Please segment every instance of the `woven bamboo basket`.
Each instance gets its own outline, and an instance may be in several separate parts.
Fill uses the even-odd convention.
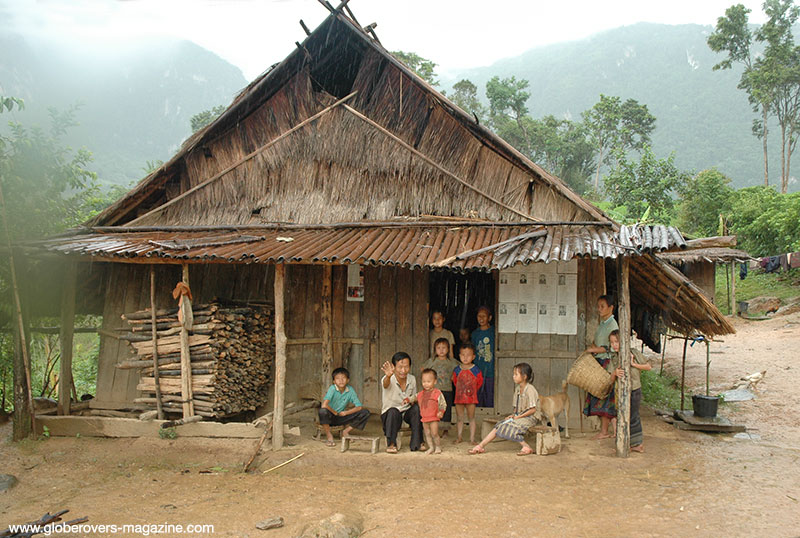
[[[567,376],[567,383],[574,385],[601,399],[606,398],[610,392],[613,385],[613,378],[597,361],[591,353],[582,353],[573,364]]]

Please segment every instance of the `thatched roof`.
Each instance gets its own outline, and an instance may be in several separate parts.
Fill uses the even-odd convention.
[[[487,219],[493,221],[610,221],[603,213],[459,109],[392,56],[344,14],[334,12],[284,61],[249,85],[216,121],[190,138],[170,161],[147,177],[128,194],[93,220],[90,225],[234,225],[285,222],[313,224],[363,220],[386,220],[400,216],[418,217],[425,215]],[[346,101],[330,106],[349,95]]]
[[[743,263],[753,258],[746,252],[742,250],[728,248],[717,247],[713,248],[706,248],[687,250],[675,252],[665,252],[658,254],[659,258],[672,264],[677,265],[688,262],[695,263],[699,262],[712,263],[725,263],[736,262]]]

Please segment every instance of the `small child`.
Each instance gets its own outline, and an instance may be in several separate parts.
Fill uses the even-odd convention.
[[[430,357],[436,357],[436,352],[435,347],[436,343],[439,339],[444,338],[448,341],[450,347],[447,356],[451,358],[453,357],[453,349],[455,342],[452,332],[442,327],[446,319],[441,311],[435,310],[431,316],[431,323],[433,327],[429,334],[430,342]]]
[[[341,436],[346,437],[354,428],[363,430],[370,415],[368,410],[364,409],[353,388],[349,384],[349,371],[344,368],[337,368],[332,372],[333,383],[328,389],[318,412],[320,425],[322,425],[327,438],[326,445],[330,447],[336,446],[329,426],[347,425],[343,430]],[[347,410],[348,404],[355,406]]]
[[[475,411],[478,400],[478,393],[484,382],[483,375],[477,365],[473,364],[475,357],[475,347],[471,344],[464,344],[460,350],[461,365],[456,366],[452,375],[452,380],[455,387],[455,394],[454,401],[457,413],[457,435],[456,444],[462,442],[464,417],[465,411],[469,419],[470,427],[470,443],[474,444],[476,432]]]
[[[439,434],[439,422],[445,413],[446,405],[445,397],[440,389],[436,388],[437,379],[437,375],[436,371],[430,368],[426,368],[421,373],[421,381],[423,389],[415,397],[420,409],[420,416],[424,431],[424,436],[429,448],[425,452],[427,455],[433,453],[438,454],[442,453]]]
[[[489,434],[477,445],[472,448],[468,453],[473,454],[485,453],[485,446],[497,437],[521,443],[521,450],[516,454],[522,456],[532,454],[534,451],[524,439],[528,429],[536,423],[539,395],[532,383],[534,378],[531,366],[527,363],[519,363],[513,367],[513,380],[516,385],[514,395],[514,409],[513,413],[497,424]]]
[[[478,395],[478,400],[477,405],[483,407],[494,407],[494,380],[495,366],[494,361],[495,335],[493,326],[491,326],[492,316],[490,309],[484,305],[478,308],[476,317],[478,324],[478,328],[473,331],[471,335],[471,341],[474,347],[476,356],[475,363],[480,369],[483,375],[484,383]]]
[[[443,416],[441,420],[443,428],[441,434],[443,438],[448,432],[447,426],[452,420],[452,408],[454,404],[454,394],[452,380],[452,376],[454,369],[459,365],[455,359],[447,357],[450,350],[450,343],[444,338],[438,338],[434,344],[435,356],[427,361],[422,366],[423,369],[431,369],[435,371],[437,375],[436,382],[436,388],[440,390],[444,396],[447,405]]]
[[[650,371],[652,367],[638,350],[631,349],[632,355],[631,359],[630,382],[631,397],[630,402],[630,450],[637,452],[644,452],[643,443],[643,431],[640,413],[640,408],[642,396],[640,373],[642,371]],[[614,330],[609,335],[610,346],[615,353],[619,354],[620,342],[620,335],[619,330]],[[611,360],[618,369],[614,371],[621,372],[619,356]]]

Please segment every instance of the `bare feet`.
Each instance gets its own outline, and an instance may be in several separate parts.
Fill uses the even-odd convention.
[[[633,446],[629,449],[631,449],[631,451],[642,453],[644,452],[644,448],[643,445],[636,445],[638,446]]]
[[[599,432],[591,439],[594,440],[598,440],[611,438],[611,435],[607,433]]]
[[[445,429],[440,433],[440,437],[442,438],[447,437],[448,433],[449,430]]]
[[[439,455],[437,454],[442,454],[442,450],[440,446],[436,446],[435,451],[434,449],[434,454]]]
[[[463,442],[463,439],[460,437],[458,437],[458,438],[454,440],[454,444],[459,444]]]
[[[425,449],[425,454],[429,454],[427,455],[433,454],[434,450],[434,448],[432,445],[431,447],[426,450]]]

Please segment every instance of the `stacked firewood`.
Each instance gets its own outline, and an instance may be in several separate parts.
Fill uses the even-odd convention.
[[[189,334],[193,403],[195,414],[206,417],[220,418],[255,409],[267,402],[267,389],[274,358],[274,323],[271,308],[264,306],[227,306],[217,303],[192,305],[194,322]],[[168,411],[182,412],[181,381],[180,325],[177,308],[156,311],[159,378],[163,408]],[[143,393],[142,397],[135,399],[135,403],[156,407],[151,315],[149,309],[122,315],[131,329],[120,338],[130,342],[136,358],[119,363],[118,368],[141,368],[141,373],[137,389]]]

